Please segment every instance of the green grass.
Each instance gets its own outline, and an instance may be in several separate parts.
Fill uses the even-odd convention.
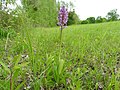
[[[63,30],[62,38],[61,51],[61,59],[59,60],[60,35],[60,31],[59,27],[53,28],[27,28],[22,31],[14,38],[9,38],[9,34],[6,40],[6,38],[0,40],[0,90],[9,90],[11,86],[12,90],[22,90],[25,88],[28,90],[65,90],[102,90],[100,89],[107,90],[119,90],[120,86],[120,22],[111,22],[109,23],[93,24],[83,25],[69,26]]]

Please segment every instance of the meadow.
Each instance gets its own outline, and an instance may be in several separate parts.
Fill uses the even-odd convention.
[[[115,22],[111,22],[98,24],[76,25],[66,27],[63,31],[62,35],[61,46],[60,44],[60,27],[48,28],[35,28],[31,27],[31,28],[27,27],[17,33],[7,33],[5,38],[4,36],[5,34],[1,34],[0,43],[0,90],[56,90],[120,90],[120,22],[119,21]],[[62,48],[60,52],[60,47]]]

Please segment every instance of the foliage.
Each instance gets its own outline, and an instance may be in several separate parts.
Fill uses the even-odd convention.
[[[102,23],[103,22],[103,18],[100,16],[97,17],[95,22],[98,23]]]
[[[68,25],[77,24],[78,24],[80,20],[79,19],[78,15],[76,14],[74,10],[72,11],[70,11],[68,15]]]
[[[67,25],[78,24],[80,20],[79,19],[78,15],[76,14],[75,9],[72,8],[74,8],[74,4],[71,2],[65,3],[67,2],[62,1],[60,2],[57,3],[58,10],[60,8],[60,4],[62,6],[68,7],[67,8],[69,11],[68,17],[68,21]]]
[[[23,10],[21,6],[18,6],[14,9],[7,8],[7,5],[12,3],[8,0],[8,2],[6,2],[7,4],[5,9],[1,8],[0,11],[0,19],[1,23],[0,21],[0,27],[7,30],[8,29],[13,29],[18,32],[20,30],[27,24],[28,18],[27,20],[26,15]],[[15,4],[16,5],[14,2],[13,6]]]
[[[107,22],[107,19],[106,18],[102,18],[103,23],[104,22]]]
[[[23,0],[24,5],[22,9],[17,9],[13,12],[9,13],[1,10],[0,19],[1,19],[0,38],[0,90],[25,90],[23,89],[32,90],[103,90],[119,90],[120,86],[120,54],[120,22],[111,22],[107,23],[82,25],[76,26],[70,26],[64,30],[60,36],[60,41],[59,38],[59,34],[61,31],[57,28],[36,28],[30,27],[32,19],[32,25],[34,22],[34,26],[46,26],[54,26],[56,19],[54,18],[56,14],[55,15],[56,10],[53,5],[53,0]],[[71,11],[70,16],[74,24],[79,20],[74,11]],[[91,23],[95,23],[94,17],[91,17],[86,20],[81,22],[82,24]],[[22,30],[16,33],[12,28],[18,30],[23,26]],[[12,35],[16,35],[16,37],[11,38]],[[98,20],[102,20],[99,17]],[[106,21],[105,17],[103,21]],[[30,20],[30,25],[28,24]]]
[[[8,90],[10,87],[10,80],[12,80],[12,85],[11,85],[13,89],[21,90],[25,89],[36,90],[68,90],[81,90],[79,89],[86,90],[94,90],[103,89],[108,90],[112,89],[115,90],[119,90],[120,86],[120,80],[119,82],[120,74],[120,68],[119,70],[120,62],[119,64],[120,56],[120,47],[119,49],[120,42],[119,37],[120,39],[120,22],[108,22],[110,23],[93,24],[74,26],[70,26],[65,29],[63,33],[61,45],[61,62],[59,59],[59,32],[60,32],[59,28],[30,28],[32,29],[27,28],[24,30],[25,32],[21,32],[13,39],[9,38],[9,34],[7,38],[8,39],[0,40],[0,90]],[[12,76],[11,74],[12,71]]]
[[[117,21],[119,17],[119,14],[117,14],[117,9],[114,9],[110,11],[106,14],[108,15],[106,16],[108,21]]]
[[[30,18],[33,25],[36,26],[45,26],[43,27],[51,26],[55,26],[56,24],[57,11],[56,8],[56,0],[48,0],[50,1],[46,0],[24,0],[22,1],[23,5],[23,6],[25,10],[28,15],[28,18]]]
[[[82,19],[81,24],[88,24],[89,23],[88,20],[83,20]]]
[[[10,38],[16,36],[16,32],[12,29],[6,29],[0,28],[0,39],[5,38],[6,38],[9,33]]]
[[[85,20],[89,20],[88,21],[89,24],[94,23],[95,23],[95,17],[90,17]]]

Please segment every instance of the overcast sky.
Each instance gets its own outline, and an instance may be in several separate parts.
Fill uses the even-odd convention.
[[[63,0],[61,1],[69,2],[69,1],[73,2],[73,5],[74,3],[76,13],[78,14],[81,20],[83,20],[91,16],[98,17],[96,16],[100,16],[104,17],[108,14],[106,13],[113,9],[118,9],[118,11],[117,11],[120,16],[120,0]],[[62,0],[58,0],[56,1],[60,1]]]

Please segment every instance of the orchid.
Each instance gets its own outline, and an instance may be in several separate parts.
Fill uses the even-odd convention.
[[[59,27],[60,25],[62,30],[62,27],[66,25],[68,20],[68,12],[66,8],[64,7],[66,6],[62,6],[59,12],[58,17],[59,23],[58,21]]]

